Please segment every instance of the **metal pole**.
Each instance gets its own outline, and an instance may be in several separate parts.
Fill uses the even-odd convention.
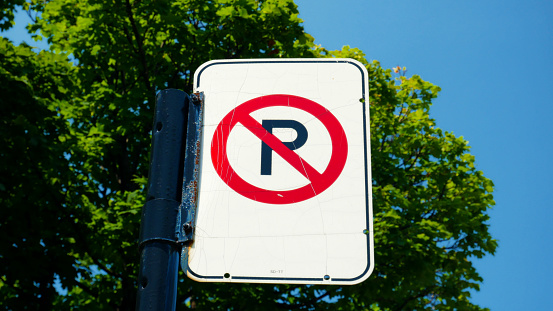
[[[162,91],[157,95],[153,131],[147,199],[142,211],[140,238],[140,264],[136,310],[175,310],[176,304],[179,256],[181,247],[177,241],[180,231],[178,218],[182,192],[186,131],[187,127],[189,99],[187,94],[178,90],[169,89]]]

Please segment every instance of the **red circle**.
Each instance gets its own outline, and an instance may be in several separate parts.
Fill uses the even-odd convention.
[[[340,123],[331,112],[319,104],[308,99],[292,95],[279,95],[260,96],[244,103],[229,112],[222,120],[215,131],[211,146],[211,154],[212,162],[216,171],[223,181],[232,189],[241,195],[255,201],[271,204],[288,204],[300,202],[311,198],[321,193],[331,186],[342,172],[346,162],[348,150],[346,135]],[[274,106],[292,107],[308,112],[321,121],[328,131],[332,142],[332,154],[328,165],[323,173],[319,173],[290,149],[273,148],[274,151],[283,150],[281,156],[293,166],[311,182],[301,188],[283,191],[268,190],[257,187],[243,180],[234,170],[231,166],[227,156],[227,142],[231,131],[237,123],[241,123],[253,133],[267,143],[267,139],[278,140],[270,134],[256,121],[250,115],[253,111]],[[298,169],[299,165],[294,166],[294,163],[301,163],[302,170]],[[311,168],[308,172],[307,168]]]

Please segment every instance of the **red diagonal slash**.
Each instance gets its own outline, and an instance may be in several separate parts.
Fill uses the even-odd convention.
[[[321,174],[296,153],[284,145],[276,136],[269,132],[258,122],[249,115],[247,113],[239,116],[238,122],[243,125],[255,135],[264,142],[293,167],[309,180],[317,180],[321,178]]]

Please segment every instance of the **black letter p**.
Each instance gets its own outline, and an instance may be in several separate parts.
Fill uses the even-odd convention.
[[[295,140],[291,142],[282,142],[285,146],[291,150],[295,150],[301,147],[306,143],[308,136],[307,130],[304,125],[297,121],[293,120],[262,120],[262,127],[272,134],[273,128],[290,128],[296,130],[297,136]],[[272,148],[268,146],[265,142],[262,142],[261,155],[261,175],[271,175],[272,171]]]

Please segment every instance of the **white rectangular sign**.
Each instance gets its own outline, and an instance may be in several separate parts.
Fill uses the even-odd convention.
[[[196,72],[194,78],[194,92],[204,92],[205,100],[201,149],[201,166],[194,241],[188,248],[188,266],[184,268],[190,278],[199,281],[318,284],[356,284],[366,279],[374,269],[373,248],[368,91],[368,74],[363,64],[351,59],[256,59],[252,60],[221,60],[204,63]]]

